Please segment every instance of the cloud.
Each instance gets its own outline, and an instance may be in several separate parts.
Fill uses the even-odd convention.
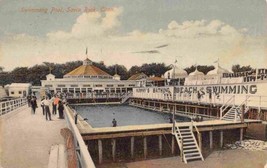
[[[94,61],[100,61],[104,60],[107,65],[116,64],[122,64],[129,68],[134,65],[141,65],[142,63],[163,62],[170,65],[176,59],[178,59],[178,65],[184,68],[198,62],[198,64],[210,65],[219,57],[222,65],[226,68],[230,69],[233,64],[239,63],[239,64],[263,67],[266,63],[266,54],[267,52],[266,37],[257,38],[246,35],[247,28],[238,29],[230,25],[219,20],[214,20],[208,21],[204,20],[186,21],[179,23],[176,21],[172,21],[157,32],[143,32],[137,29],[123,34],[117,32],[121,25],[120,18],[123,14],[123,8],[119,7],[112,10],[114,11],[83,13],[78,17],[69,32],[60,30],[52,32],[48,32],[45,37],[40,37],[30,36],[26,34],[8,35],[5,41],[0,42],[2,51],[0,59],[7,71],[17,66],[30,66],[47,61],[61,63],[68,61],[81,60],[85,58],[85,48],[88,47],[88,57]],[[143,54],[136,54],[132,51],[138,51]]]
[[[169,46],[169,44],[165,44],[157,46],[154,48],[163,48]]]
[[[59,31],[48,33],[47,35],[49,38],[54,40],[58,39],[62,39],[79,38],[77,39],[92,37],[98,37],[105,36],[112,32],[112,30],[113,30],[119,26],[120,26],[120,22],[118,18],[118,16],[122,13],[123,9],[124,8],[120,7],[118,8],[113,8],[112,10],[101,13],[100,11],[83,13],[76,19],[76,23],[73,26],[70,32]]]
[[[219,36],[230,36],[228,35],[234,36],[238,36],[242,33],[231,26],[224,23],[219,20],[212,20],[212,21],[208,23],[207,21],[203,20],[197,20],[195,21],[186,21],[180,24],[175,21],[171,21],[168,25],[168,28],[164,30],[160,29],[159,33],[163,34],[170,37],[183,38],[196,38],[210,36],[218,35]]]
[[[161,53],[157,50],[146,50],[148,51],[144,51],[132,52],[135,53],[143,53],[153,54],[157,54]]]

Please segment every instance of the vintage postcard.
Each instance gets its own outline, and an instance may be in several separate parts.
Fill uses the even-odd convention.
[[[77,168],[106,168],[125,167],[160,168],[164,167],[261,168],[267,168],[267,13],[267,0],[88,0],[0,0],[0,168]]]

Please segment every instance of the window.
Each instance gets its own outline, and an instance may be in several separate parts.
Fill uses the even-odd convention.
[[[74,88],[69,88],[69,92],[73,92],[72,93],[74,92]]]
[[[107,85],[107,87],[113,87],[113,85]]]
[[[102,85],[95,85],[95,87],[102,87]]]
[[[134,84],[129,84],[130,87],[134,87],[136,85]]]
[[[78,87],[78,85],[71,85],[71,87]]]
[[[22,91],[17,92],[20,94],[22,94]]]
[[[90,87],[90,85],[83,85],[83,87]]]
[[[11,93],[12,94],[14,94],[13,90]]]
[[[75,88],[75,93],[80,93],[80,88]]]
[[[81,92],[86,92],[86,88],[81,88]]]
[[[45,87],[54,87],[51,85],[45,85]]]
[[[58,87],[67,87],[64,85],[58,85]]]
[[[118,87],[124,87],[124,85],[118,85]]]

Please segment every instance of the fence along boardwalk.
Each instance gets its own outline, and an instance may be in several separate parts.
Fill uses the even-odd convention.
[[[57,144],[64,144],[64,140],[60,133],[61,128],[67,127],[65,120],[60,120],[56,118],[59,116],[52,115],[52,121],[46,121],[42,113],[42,109],[40,106],[36,110],[36,114],[34,115],[31,114],[31,110],[28,106],[24,106],[15,110],[0,117],[0,132],[1,136],[0,141],[0,167],[15,168],[28,168],[30,167],[47,168],[49,159],[49,152],[52,145]]]

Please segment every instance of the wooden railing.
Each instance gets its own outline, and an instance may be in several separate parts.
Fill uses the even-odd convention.
[[[76,152],[79,166],[78,164],[78,167],[81,168],[95,168],[95,166],[89,153],[87,146],[86,146],[82,137],[77,127],[73,118],[74,114],[73,116],[72,114],[76,113],[75,110],[74,110],[67,106],[65,106],[66,112],[65,114],[67,123],[69,128],[72,132],[74,137],[74,141],[76,149]]]
[[[220,118],[221,120],[223,116],[223,112],[225,112],[228,108],[230,106],[235,104],[235,95],[231,96],[220,108]]]
[[[0,116],[10,112],[26,104],[27,104],[27,99],[25,98],[19,98],[15,99],[6,101],[0,102]]]
[[[67,99],[82,99],[87,98],[91,99],[106,98],[121,98],[126,94],[113,93],[115,94],[80,94],[82,95],[78,94],[69,95],[68,94]]]
[[[196,125],[195,123],[194,125],[194,121],[190,121],[192,122],[192,132],[194,127],[198,135],[200,134],[200,133]]]
[[[178,146],[180,150],[180,156],[183,162],[184,159],[183,150],[183,139],[180,131],[178,126],[176,126],[176,121],[173,121],[174,125],[173,123],[173,133],[175,137],[178,144]],[[179,139],[180,136],[181,139]],[[177,133],[176,131],[177,129]]]

